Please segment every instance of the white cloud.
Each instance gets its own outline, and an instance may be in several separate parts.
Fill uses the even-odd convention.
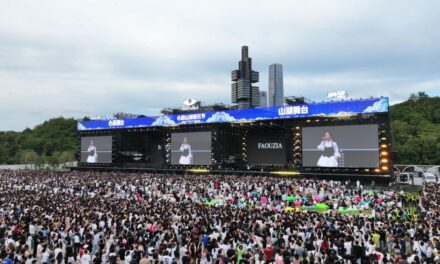
[[[227,113],[222,111],[223,112],[218,112],[214,113],[211,117],[206,120],[206,122],[210,123],[211,122],[231,122],[236,120],[234,117]]]
[[[373,104],[372,106],[368,106],[363,112],[364,113],[381,112],[386,112],[388,109],[388,100],[384,98],[383,98],[378,101],[374,103]]]
[[[19,130],[36,125],[48,118],[62,115],[75,117],[103,115],[108,116],[115,112],[126,111],[140,114],[157,115],[162,107],[180,106],[182,100],[195,97],[209,103],[230,103],[230,71],[237,68],[241,44],[249,45],[254,69],[260,71],[260,88],[266,91],[268,65],[275,62],[284,64],[285,95],[303,95],[314,100],[322,100],[328,91],[346,89],[351,97],[390,96],[390,103],[404,100],[411,93],[423,90],[433,95],[439,95],[440,52],[437,47],[440,33],[434,26],[440,22],[437,13],[440,7],[440,2],[434,0],[419,2],[407,0],[384,3],[378,0],[364,2],[343,0],[293,1],[209,1],[197,0],[189,2],[172,1],[74,1],[6,1],[0,10],[0,110],[2,114],[1,130]]]
[[[78,122],[77,127],[78,130],[86,130],[86,128],[82,123]]]
[[[175,125],[175,122],[167,116],[161,116],[159,117],[150,125],[155,126],[160,126]]]

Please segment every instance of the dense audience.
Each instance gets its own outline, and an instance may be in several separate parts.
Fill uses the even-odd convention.
[[[184,263],[199,264],[212,263],[295,263],[434,263],[440,261],[440,192],[437,184],[426,185],[421,193],[405,192],[388,188],[373,189],[356,183],[293,178],[275,178],[251,176],[171,175],[100,172],[0,171],[0,256],[4,264],[17,263],[127,263]]]

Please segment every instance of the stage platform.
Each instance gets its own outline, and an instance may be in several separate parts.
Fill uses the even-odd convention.
[[[261,176],[270,178],[271,177],[299,178],[320,179],[343,181],[350,180],[348,181],[360,180],[361,182],[370,183],[373,181],[378,184],[387,184],[393,180],[389,175],[354,174],[317,173],[301,172],[297,170],[238,170],[206,169],[197,169],[193,168],[183,169],[157,168],[138,168],[116,167],[96,167],[89,166],[85,167],[71,167],[70,171],[88,171],[115,172],[138,173],[152,173],[178,175],[192,175],[196,174],[201,175],[214,175],[225,176],[229,175],[238,176]]]

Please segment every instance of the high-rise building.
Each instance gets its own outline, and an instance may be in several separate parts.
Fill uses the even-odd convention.
[[[267,99],[267,92],[265,91],[260,91],[260,107],[266,107],[268,106]]]
[[[259,73],[252,70],[252,59],[248,55],[248,46],[242,46],[242,58],[239,62],[238,70],[231,71],[231,79],[233,83],[231,85],[231,95],[232,103],[237,104],[238,109],[258,107],[260,106],[260,96],[259,87],[251,85],[259,81]]]
[[[269,98],[268,96],[269,102],[269,107],[276,106],[283,106],[284,104],[283,82],[283,76],[282,65],[280,64],[271,64],[269,67]]]

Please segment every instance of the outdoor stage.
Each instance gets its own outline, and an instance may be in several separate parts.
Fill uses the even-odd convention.
[[[115,170],[172,173],[206,173],[215,174],[291,176],[335,178],[372,177],[388,179],[392,173],[392,165],[390,131],[388,112],[388,100],[383,98],[306,104],[292,106],[250,109],[137,118],[117,120],[97,120],[78,123],[79,140],[78,165],[77,170]]]

